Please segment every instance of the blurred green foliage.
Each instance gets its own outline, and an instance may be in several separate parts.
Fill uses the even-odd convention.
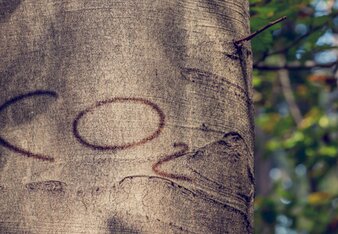
[[[250,0],[251,28],[252,32],[283,16],[287,16],[287,20],[275,25],[257,36],[251,41],[254,55],[254,65],[253,80],[256,115],[256,168],[260,168],[260,164],[266,163],[270,166],[267,174],[259,176],[256,187],[255,210],[255,233],[272,233],[329,234],[338,233],[338,172],[337,168],[338,152],[338,95],[337,82],[338,10],[338,1],[325,0]],[[263,173],[257,169],[256,174]],[[258,180],[265,177],[264,181]]]

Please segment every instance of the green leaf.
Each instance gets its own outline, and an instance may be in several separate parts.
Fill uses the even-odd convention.
[[[321,146],[319,149],[319,154],[323,156],[332,157],[334,157],[338,155],[338,152],[336,147],[334,146]]]

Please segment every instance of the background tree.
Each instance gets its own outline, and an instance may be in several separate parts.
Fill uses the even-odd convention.
[[[243,0],[231,1],[201,0],[195,1],[132,0],[116,1],[98,0],[64,1],[6,0],[0,2],[0,75],[1,79],[0,108],[1,119],[0,148],[0,233],[245,233],[252,233],[253,167],[253,126],[251,76],[251,50],[248,41],[236,46],[232,41],[249,35],[249,3]]]
[[[254,56],[254,71],[253,82],[255,89],[254,99],[256,107],[257,138],[256,145],[256,162],[257,194],[255,206],[255,227],[257,233],[338,233],[337,198],[338,194],[337,171],[338,146],[337,131],[338,126],[337,107],[337,21],[337,1],[273,1],[261,1],[251,1],[251,25],[254,30],[271,21],[282,16],[287,16],[287,20],[266,31],[252,41]]]

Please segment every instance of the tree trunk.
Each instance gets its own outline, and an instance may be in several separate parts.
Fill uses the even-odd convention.
[[[118,1],[100,0],[63,1],[5,0],[0,2],[0,74],[1,78],[0,109],[0,233],[252,233],[253,167],[253,123],[251,95],[251,52],[249,43],[235,48],[233,41],[249,34],[248,2],[243,0],[220,1],[216,0],[129,0]]]

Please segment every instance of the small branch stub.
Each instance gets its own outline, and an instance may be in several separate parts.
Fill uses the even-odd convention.
[[[234,41],[234,44],[237,46],[239,46],[242,42],[251,40],[253,38],[259,34],[260,33],[264,31],[274,25],[286,19],[288,17],[284,16],[276,20],[271,22],[262,28],[253,33],[246,37],[238,40]]]

